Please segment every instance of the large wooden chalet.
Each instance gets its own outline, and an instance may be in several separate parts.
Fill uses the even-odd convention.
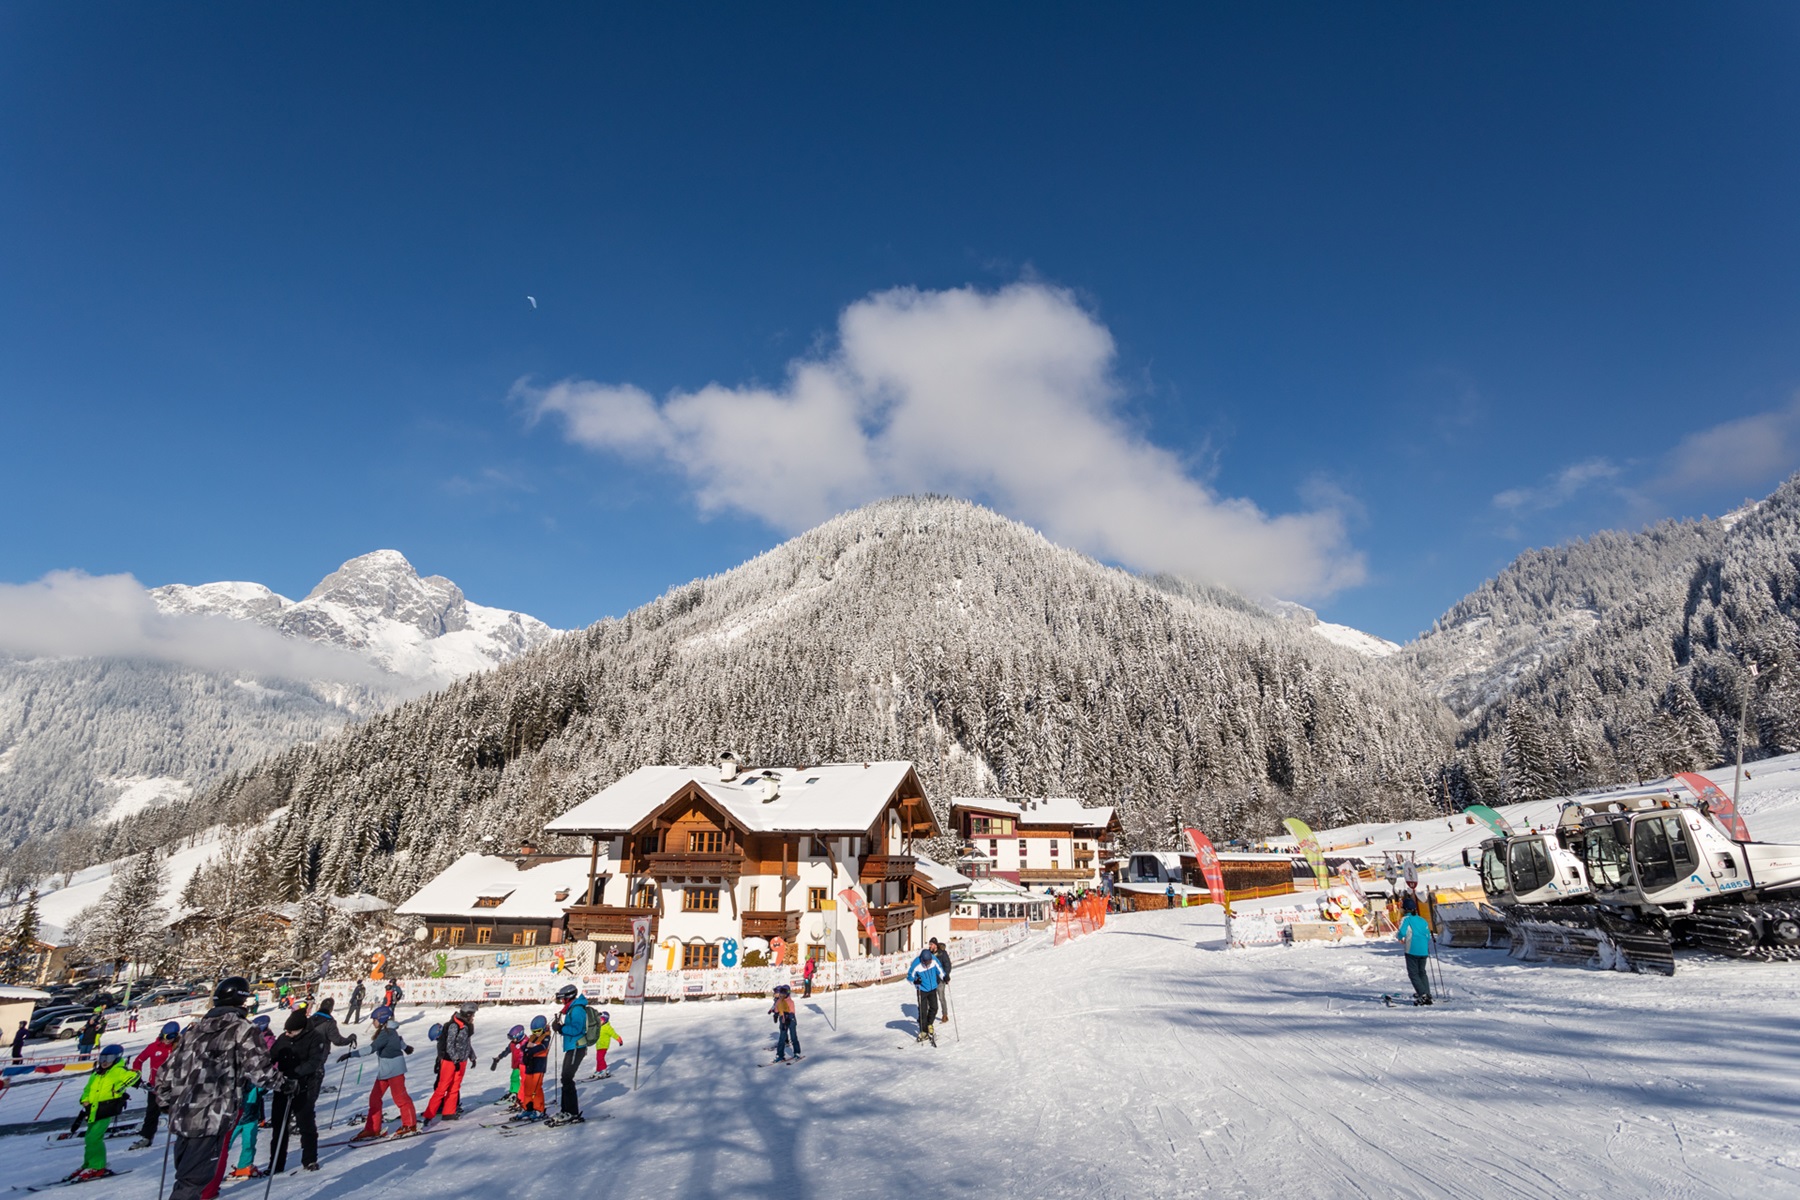
[[[638,769],[545,826],[548,833],[585,837],[590,841],[588,901],[566,909],[569,937],[628,947],[633,917],[649,917],[658,952],[655,966],[701,969],[719,966],[726,942],[783,939],[789,960],[911,951],[929,935],[947,936],[951,890],[967,879],[918,855],[914,843],[941,833],[911,762],[842,763],[744,772],[728,754],[715,766],[647,766]],[[838,906],[837,895],[846,887],[860,888],[875,922],[876,944],[862,937],[853,913]]]
[[[951,820],[961,841],[987,857],[987,873],[1024,886],[1042,886],[1064,891],[1081,885],[1098,886],[1101,881],[1101,864],[1114,855],[1114,847],[1123,830],[1113,807],[1088,808],[1069,797],[1045,797],[1017,801],[995,798],[957,798],[952,801]]]

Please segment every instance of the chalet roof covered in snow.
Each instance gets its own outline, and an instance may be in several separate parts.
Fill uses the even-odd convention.
[[[968,886],[974,882],[971,878],[921,853],[916,856],[915,872],[922,876],[931,890],[940,893]]]
[[[586,856],[518,858],[469,853],[460,858],[395,909],[401,915],[428,916],[456,916],[485,920],[560,920],[568,906],[579,903],[588,888],[590,859]],[[599,860],[599,874],[609,874],[613,865],[603,853]]]
[[[619,834],[628,831],[689,786],[695,786],[748,831],[762,833],[839,833],[859,836],[870,828],[895,793],[924,801],[911,762],[885,762],[826,764],[802,768],[775,768],[746,771],[727,783],[718,766],[642,766],[545,826],[550,833]],[[772,778],[777,787],[774,799],[767,799],[766,781]]]
[[[952,799],[952,811],[965,810],[985,813],[1010,814],[1020,826],[1067,826],[1084,829],[1103,829],[1113,822],[1115,810],[1112,806],[1086,807],[1073,797],[1046,797],[1017,801],[996,798],[958,797]]]

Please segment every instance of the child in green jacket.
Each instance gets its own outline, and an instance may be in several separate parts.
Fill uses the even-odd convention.
[[[71,1127],[72,1134],[84,1119],[88,1122],[82,1167],[68,1178],[83,1181],[114,1174],[107,1166],[104,1138],[112,1120],[126,1107],[126,1090],[138,1081],[140,1075],[123,1064],[124,1053],[120,1045],[110,1044],[102,1048],[80,1098],[80,1111]]]

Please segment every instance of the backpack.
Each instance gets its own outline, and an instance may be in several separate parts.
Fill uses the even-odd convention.
[[[598,1018],[598,1014],[588,1006],[584,1005],[580,1007],[583,1014],[584,1026],[577,1040],[578,1046],[584,1049],[593,1047],[598,1040],[602,1025]]]

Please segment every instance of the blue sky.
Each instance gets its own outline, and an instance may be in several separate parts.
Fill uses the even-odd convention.
[[[1404,640],[1525,547],[1663,516],[1722,512],[1800,466],[1800,157],[1791,152],[1800,106],[1800,13],[1788,5],[1425,5],[692,7],[291,5],[0,5],[0,478],[0,581],[23,582],[64,567],[160,582],[252,578],[297,596],[347,556],[391,546],[483,601],[578,626],[745,559],[859,489],[927,483],[970,492],[1117,561],[1146,566],[1213,562],[1238,583],[1312,596],[1325,616]],[[717,442],[760,403],[783,438],[813,434],[794,379],[826,378],[837,432],[818,452],[864,456],[832,486],[781,478],[767,491],[719,485]],[[962,398],[939,361],[1018,393],[989,412],[985,385]],[[1091,499],[1123,477],[1152,481],[1114,508]],[[1040,376],[1056,419],[1031,417]]]

